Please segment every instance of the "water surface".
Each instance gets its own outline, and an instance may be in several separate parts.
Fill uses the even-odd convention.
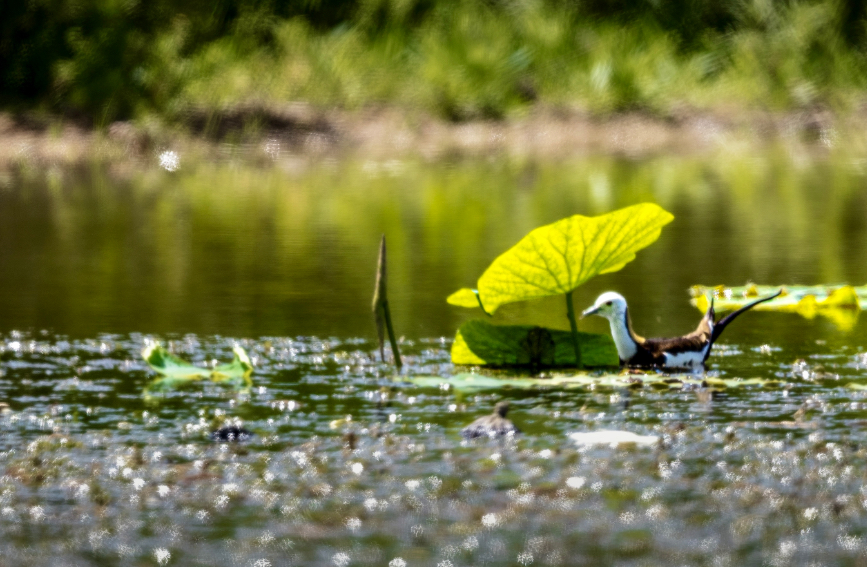
[[[406,162],[326,162],[293,169],[203,165],[132,173],[98,168],[82,171],[17,172],[0,185],[0,399],[9,406],[0,416],[0,529],[6,560],[19,565],[69,564],[284,565],[554,565],[641,564],[725,565],[860,564],[867,549],[867,463],[865,394],[846,385],[867,383],[867,333],[863,319],[842,328],[829,318],[805,319],[793,314],[749,313],[728,328],[707,369],[711,377],[773,379],[777,385],[730,388],[707,402],[692,389],[499,391],[470,394],[412,386],[376,357],[370,306],[379,237],[388,236],[391,304],[408,368],[402,374],[451,375],[448,348],[459,323],[481,314],[448,306],[443,299],[456,288],[472,285],[490,261],[533,228],[574,213],[595,214],[643,201],[655,201],[676,215],[659,240],[619,273],[598,277],[575,292],[576,307],[589,305],[600,291],[615,289],[628,297],[636,329],[649,336],[681,333],[693,328],[701,314],[688,304],[687,288],[694,283],[867,283],[867,195],[859,164],[831,159],[799,162],[788,156],[630,159],[607,158],[555,163],[482,161],[429,164]],[[230,359],[232,346],[243,345],[256,365],[253,388],[245,393],[208,382],[146,400],[141,393],[154,374],[139,357],[144,344],[155,339],[187,359],[206,365]],[[523,434],[514,440],[463,442],[458,431],[505,397]],[[567,441],[568,432],[619,429],[661,437],[654,448],[579,448]],[[562,299],[502,307],[495,320],[569,328]],[[244,444],[215,444],[208,436],[214,427],[231,421],[256,433]],[[599,318],[580,322],[582,330],[605,332],[608,324]]]

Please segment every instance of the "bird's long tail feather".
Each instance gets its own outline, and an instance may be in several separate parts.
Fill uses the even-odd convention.
[[[774,294],[757,300],[752,302],[729,314],[714,324],[711,341],[712,344],[721,334],[728,324],[732,322],[737,316],[759,304],[773,299],[779,296],[783,290],[781,289]]]

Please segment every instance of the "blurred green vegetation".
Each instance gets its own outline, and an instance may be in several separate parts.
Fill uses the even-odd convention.
[[[113,119],[154,115],[174,120],[190,109],[218,111],[239,105],[271,106],[299,100],[326,107],[353,108],[389,105],[430,112],[455,120],[514,115],[537,103],[602,112],[636,108],[665,113],[684,105],[696,107],[747,106],[767,108],[794,108],[820,104],[846,109],[861,102],[867,77],[867,0],[669,0],[586,0],[566,3],[552,0],[307,0],[300,2],[237,0],[31,0],[0,3],[0,103],[8,108],[35,108],[81,114],[103,124]]]

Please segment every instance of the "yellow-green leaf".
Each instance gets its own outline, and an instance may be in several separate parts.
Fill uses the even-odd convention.
[[[253,367],[252,363],[244,349],[239,346],[233,347],[234,358],[231,363],[216,366],[211,373],[211,379],[215,382],[228,382],[235,386],[241,386],[248,387],[252,386],[252,381],[250,377],[253,371]]]
[[[811,319],[819,315],[829,319],[841,330],[851,330],[857,322],[860,311],[867,308],[867,286],[854,287],[849,285],[809,286],[773,286],[748,284],[740,287],[712,286],[694,285],[690,291],[693,297],[692,302],[700,311],[705,312],[709,303],[709,298],[713,296],[715,309],[719,312],[732,311],[737,309],[757,298],[773,294],[782,287],[783,293],[772,300],[757,305],[754,310],[796,313],[806,318]]]
[[[152,345],[147,347],[143,350],[142,355],[145,360],[151,368],[160,374],[178,381],[185,380],[197,380],[210,377],[211,371],[191,364],[171,354],[163,347],[159,345]]]
[[[469,308],[481,307],[480,300],[479,301],[478,291],[468,288],[463,288],[448,296],[447,302],[452,305]]]
[[[212,369],[201,368],[171,354],[163,347],[159,345],[151,345],[143,350],[142,355],[150,367],[162,376],[154,380],[147,387],[145,393],[174,389],[196,381],[209,378],[215,382],[228,383],[236,387],[252,387],[251,375],[253,370],[253,366],[245,350],[237,345],[233,350],[235,356],[232,362],[216,366]]]
[[[514,246],[496,259],[477,282],[481,301],[488,313],[492,313],[501,305],[513,302],[569,293],[594,276],[619,270],[634,258],[637,251],[659,239],[662,227],[673,220],[673,216],[655,204],[643,203],[595,217],[576,215],[533,230]]]

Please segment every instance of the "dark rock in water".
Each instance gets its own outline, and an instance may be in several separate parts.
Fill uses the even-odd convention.
[[[509,408],[508,402],[502,401],[497,404],[493,414],[479,418],[462,430],[461,434],[465,438],[469,439],[487,436],[488,437],[494,437],[519,434],[520,430],[509,420],[505,418]]]
[[[226,426],[218,429],[211,433],[211,439],[215,441],[224,442],[245,441],[250,439],[253,435],[253,433],[241,427],[235,426]]]

